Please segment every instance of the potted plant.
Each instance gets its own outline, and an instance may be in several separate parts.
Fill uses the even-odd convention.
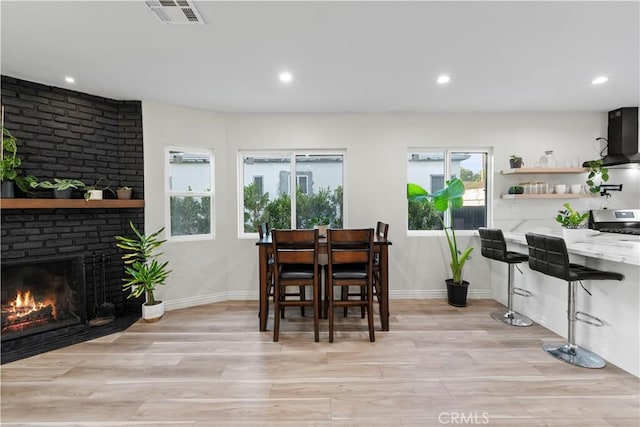
[[[326,216],[322,215],[318,216],[316,216],[310,219],[311,224],[313,224],[314,229],[319,229],[318,234],[323,237],[327,236],[327,229],[329,226],[331,222],[330,218]]]
[[[134,238],[115,236],[119,242],[116,246],[126,251],[122,257],[125,265],[125,278],[123,278],[123,290],[130,292],[127,298],[138,297],[145,294],[145,302],[142,306],[142,318],[148,322],[158,321],[164,314],[164,303],[155,299],[154,293],[156,286],[164,284],[171,272],[168,268],[168,260],[162,263],[158,261],[158,257],[163,254],[155,252],[167,240],[159,240],[158,236],[164,231],[164,227],[149,235],[142,234],[131,221],[130,226],[135,236]]]
[[[97,180],[95,184],[90,186],[86,186],[85,189],[86,190],[84,196],[85,200],[89,201],[90,200],[102,200],[104,191],[108,191],[115,195],[115,192],[110,188],[111,183],[102,177]]]
[[[11,198],[15,197],[15,185],[14,183],[18,175],[18,168],[21,164],[21,160],[17,155],[17,139],[2,125],[2,145],[0,167],[1,192],[2,198]]]
[[[116,190],[117,198],[126,200],[131,199],[132,191],[131,187],[125,186],[121,186],[123,187],[120,187]]]
[[[49,181],[43,181],[39,183],[34,183],[31,185],[33,189],[34,188],[53,189],[54,198],[62,199],[66,199],[71,198],[71,193],[73,189],[80,189],[85,187],[85,185],[82,181],[73,179],[61,179],[55,178],[53,182]]]
[[[460,249],[456,238],[453,216],[453,210],[463,206],[463,197],[465,190],[463,182],[458,178],[454,178],[446,183],[447,185],[442,189],[431,195],[423,188],[417,184],[409,183],[407,186],[407,196],[409,200],[422,200],[430,198],[436,210],[449,213],[449,226],[446,225],[442,217],[438,216],[440,220],[447,239],[451,257],[450,266],[453,278],[445,280],[447,287],[448,301],[450,305],[459,306],[466,306],[467,289],[470,283],[462,279],[463,268],[473,249],[472,245],[462,250]]]
[[[595,194],[600,193],[602,183],[607,182],[609,178],[608,169],[603,166],[603,160],[595,160],[587,162],[588,172],[586,183],[588,185],[590,193]],[[596,185],[596,182],[599,178],[600,183]]]
[[[514,154],[515,155],[511,155],[510,160],[510,168],[514,169],[517,168],[521,168],[523,164],[523,158]]]
[[[575,243],[584,239],[585,235],[585,230],[582,225],[589,215],[589,213],[580,214],[578,211],[574,210],[568,202],[563,204],[565,209],[559,211],[555,218],[557,222],[561,224],[562,228],[563,237],[567,244]]]

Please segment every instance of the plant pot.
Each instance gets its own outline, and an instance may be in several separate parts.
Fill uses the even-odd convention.
[[[448,304],[453,306],[460,307],[467,307],[467,294],[469,282],[463,280],[462,284],[454,284],[452,279],[446,279]]]
[[[574,244],[580,242],[584,242],[586,237],[586,229],[582,228],[574,229],[562,228],[563,239],[565,240],[566,245]]]
[[[165,307],[163,301],[158,301],[153,305],[147,305],[146,303],[142,305],[142,317],[145,322],[153,323],[159,321],[163,316],[165,312]]]
[[[88,196],[87,200],[102,200],[103,198],[103,190],[88,190],[85,192],[89,195]]]
[[[15,183],[12,181],[4,181],[1,183],[0,196],[0,197],[5,198],[15,198]]]
[[[319,238],[320,237],[326,237],[327,233],[327,225],[314,225],[314,229],[318,229]]]
[[[67,189],[63,190],[57,190],[55,189],[53,190],[54,198],[59,199],[71,199],[72,189],[70,188]]]
[[[521,160],[516,160],[510,159],[510,168],[514,169],[517,168],[521,168],[523,164],[523,161]]]
[[[126,200],[131,199],[132,191],[131,189],[118,189],[116,190],[117,198],[120,199]]]

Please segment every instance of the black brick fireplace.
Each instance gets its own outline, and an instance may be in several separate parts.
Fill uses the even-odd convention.
[[[1,209],[2,310],[2,364],[125,329],[139,318],[141,301],[127,299],[121,289],[123,267],[120,252],[115,246],[115,235],[130,235],[129,222],[133,222],[138,228],[144,228],[144,208],[16,208],[6,209]],[[141,102],[114,100],[13,78],[2,75],[1,101],[5,109],[5,126],[18,139],[18,154],[22,159],[22,171],[44,181],[59,178],[79,179],[89,185],[101,178],[111,181],[113,188],[126,185],[133,188],[133,199],[144,199],[142,115]],[[44,290],[31,290],[29,297],[39,309],[24,315],[33,321],[31,327],[9,316],[18,299],[24,304],[26,286],[45,278],[54,282],[44,286]],[[92,322],[105,304],[112,308],[115,318],[108,322]],[[44,294],[47,289],[59,293],[61,306],[55,307]],[[35,198],[53,197],[46,192],[36,192]],[[15,194],[19,199],[35,196]],[[73,197],[81,199],[82,193],[76,192]],[[15,307],[23,314],[30,310]]]

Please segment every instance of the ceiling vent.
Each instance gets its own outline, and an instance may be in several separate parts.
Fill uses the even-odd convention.
[[[204,24],[204,21],[193,5],[191,1],[183,0],[146,0],[147,7],[153,12],[160,22],[168,24]]]

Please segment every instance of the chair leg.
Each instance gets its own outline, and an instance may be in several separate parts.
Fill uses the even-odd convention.
[[[341,300],[344,300],[342,301],[348,300],[349,288],[348,286],[342,286],[341,289]],[[343,307],[343,316],[346,317],[348,316],[348,307]]]
[[[281,308],[283,309],[285,307],[280,307],[280,288],[277,283],[274,287],[274,322],[273,341],[276,342],[279,340],[279,336],[280,316],[277,315]]]
[[[334,316],[333,301],[334,297],[333,288],[333,284],[331,280],[327,283],[328,293],[328,309],[329,331],[329,342],[333,344],[334,321]]]
[[[320,286],[320,280],[319,278],[313,289],[314,305],[314,341],[319,343],[319,328],[320,308],[321,304],[320,303],[320,297],[321,293]]]
[[[491,317],[495,320],[500,321],[509,325],[522,327],[531,326],[534,322],[527,317],[513,311],[513,306],[512,304],[514,292],[513,279],[513,272],[514,264],[508,262],[508,297],[507,310],[496,311],[491,313]]]
[[[306,301],[306,293],[305,286],[299,286],[300,300],[302,301]],[[304,317],[305,315],[305,308],[303,305],[301,308],[300,306],[301,312],[301,316]]]
[[[568,327],[567,342],[562,343],[552,342],[543,343],[543,348],[545,352],[558,359],[575,366],[597,369],[606,366],[606,362],[598,355],[575,344],[575,324],[578,319],[576,308],[576,282],[568,282],[568,307],[567,311],[568,319]]]
[[[366,288],[367,292],[367,310],[368,318],[369,336],[370,342],[375,342],[374,320],[373,315],[373,294],[372,283],[370,280]]]

